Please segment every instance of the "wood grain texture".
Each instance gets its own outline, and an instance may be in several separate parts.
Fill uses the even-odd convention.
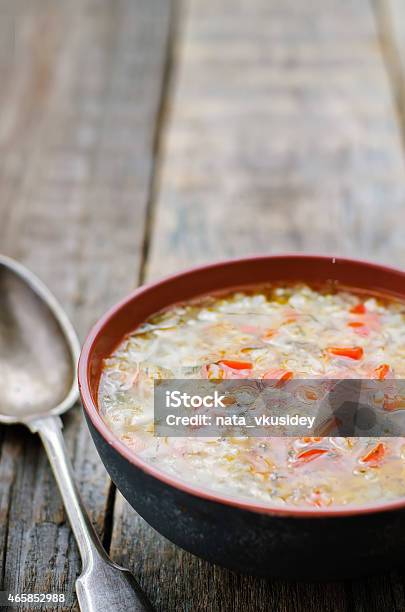
[[[44,280],[63,304],[82,338],[96,318],[109,306],[134,286],[140,274],[144,228],[153,160],[155,125],[159,107],[168,33],[170,4],[165,0],[73,0],[64,3],[45,0],[11,2],[0,0],[0,29],[11,36],[1,39],[3,50],[0,63],[0,250],[24,262]],[[52,476],[38,439],[21,428],[1,428],[0,485],[0,555],[2,584],[0,588],[26,592],[74,592],[74,579],[81,570],[77,550]],[[83,423],[80,408],[76,407],[66,418],[65,433],[80,489],[98,532],[109,542],[110,483]],[[55,609],[77,609],[74,600],[72,605]]]
[[[401,0],[373,0],[375,10],[380,30],[380,34],[383,52],[385,56],[388,72],[391,78],[392,88],[397,104],[399,119],[401,123],[403,141],[405,142],[405,3]]]
[[[292,0],[214,1],[194,0],[183,4],[182,21],[174,53],[175,69],[160,150],[160,169],[156,181],[146,278],[155,278],[193,264],[231,256],[286,250],[318,251],[368,257],[401,265],[405,263],[403,236],[405,189],[404,159],[393,93],[381,50],[379,33],[371,5],[365,0],[310,0],[298,3]],[[208,564],[176,548],[137,517],[120,495],[116,498],[111,549],[115,559],[133,569],[159,611],[227,612],[266,611],[288,612],[404,610],[404,576],[397,574],[345,583],[289,583],[279,580],[261,580],[239,576]]]
[[[177,52],[178,62],[174,95],[171,103],[170,126],[163,144],[164,163],[161,174],[161,190],[156,209],[156,222],[149,267],[152,277],[192,262],[253,252],[273,252],[288,249],[343,253],[400,263],[405,261],[405,251],[398,221],[404,202],[404,160],[389,78],[386,72],[373,12],[366,0],[323,1],[313,0],[303,3],[277,0],[245,3],[222,0],[214,3],[190,2]]]

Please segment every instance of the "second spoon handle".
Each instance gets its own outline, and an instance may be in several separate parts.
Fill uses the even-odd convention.
[[[79,549],[82,560],[82,573],[76,581],[76,589],[81,612],[123,612],[129,610],[136,612],[146,612],[152,609],[132,574],[128,571],[112,562],[105,551],[90,521],[74,481],[72,466],[67,454],[62,433],[62,422],[59,416],[48,416],[32,420],[28,425],[32,432],[37,432],[42,440],[54,473]]]

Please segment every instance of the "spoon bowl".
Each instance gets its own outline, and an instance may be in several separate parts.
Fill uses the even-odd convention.
[[[78,399],[78,393],[76,381],[76,366],[80,350],[80,346],[75,333],[68,319],[54,297],[41,282],[21,265],[7,257],[0,256],[0,388],[2,393],[0,407],[0,422],[11,423],[23,422],[26,424],[31,420],[46,414],[59,415],[71,407]]]

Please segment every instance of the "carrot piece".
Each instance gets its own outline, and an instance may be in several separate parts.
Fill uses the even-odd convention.
[[[250,369],[254,368],[251,362],[234,360],[229,360],[225,359],[217,362],[219,365],[223,365],[232,369],[239,370]]]
[[[268,370],[262,375],[262,379],[267,380],[271,380],[273,379],[278,381],[275,386],[279,387],[285,382],[293,378],[294,372],[285,370],[282,369],[273,368]]]
[[[272,338],[275,335],[276,331],[276,330],[270,328],[266,330],[265,330],[262,337],[263,340],[267,340]]]
[[[311,461],[328,452],[326,449],[316,448],[315,448],[303,451],[297,455],[296,461],[302,463],[307,463]]]
[[[237,403],[237,401],[235,397],[233,396],[227,396],[222,399],[222,403],[226,405],[233,405]]]
[[[398,409],[399,405],[398,399],[387,397],[384,399],[383,406],[384,410],[389,411],[394,411]]]
[[[327,351],[333,354],[333,355],[345,357],[355,360],[360,360],[363,356],[364,352],[362,347],[328,347]]]
[[[310,400],[314,401],[318,399],[318,396],[316,392],[311,389],[306,389],[305,391],[305,395],[308,400]]]
[[[355,314],[365,314],[366,312],[366,308],[364,304],[362,303],[358,303],[350,309],[350,313]]]
[[[360,459],[361,462],[366,463],[376,463],[380,461],[384,457],[385,453],[385,447],[383,443],[379,442],[376,446]]]
[[[374,372],[376,376],[379,380],[384,380],[386,377],[390,370],[390,366],[387,364],[382,364],[376,368],[375,367]]]
[[[348,326],[355,328],[357,328],[364,327],[365,325],[363,322],[359,321],[353,321],[348,323]]]
[[[384,410],[388,411],[405,410],[405,399],[398,395],[390,394],[386,394],[384,398],[383,406]]]

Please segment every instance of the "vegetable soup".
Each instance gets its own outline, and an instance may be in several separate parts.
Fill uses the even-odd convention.
[[[315,506],[350,505],[394,499],[405,495],[405,438],[303,437],[287,438],[265,437],[175,437],[159,438],[154,436],[153,413],[153,384],[156,379],[275,379],[281,382],[296,378],[365,378],[382,380],[405,377],[405,305],[393,299],[361,294],[342,287],[310,287],[304,284],[279,284],[206,297],[172,307],[153,316],[123,339],[111,356],[104,361],[99,390],[99,409],[109,428],[132,451],[154,466],[188,483],[242,499],[275,505]],[[404,410],[405,402],[400,399],[391,400],[384,398],[383,410]]]

